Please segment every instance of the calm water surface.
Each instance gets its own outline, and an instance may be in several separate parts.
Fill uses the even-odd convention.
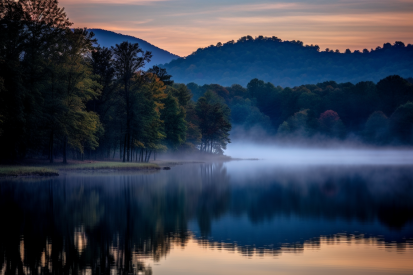
[[[122,173],[118,172],[70,173],[52,178],[0,179],[0,274],[240,274],[413,274],[413,165],[284,165],[270,161],[233,161],[225,163],[186,164],[155,173]]]

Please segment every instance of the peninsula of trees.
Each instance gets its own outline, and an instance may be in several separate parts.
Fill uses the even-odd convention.
[[[151,52],[143,51],[137,43],[124,42],[109,48],[95,47],[97,42],[92,32],[80,28],[70,29],[71,23],[56,0],[25,0],[19,1],[8,0],[0,2],[0,161],[10,161],[30,157],[45,156],[53,163],[55,157],[61,157],[66,164],[68,157],[80,159],[87,157],[101,158],[118,157],[125,162],[134,161],[147,162],[155,152],[180,149],[202,151],[221,155],[229,139],[229,132],[231,127],[228,108],[219,97],[212,93],[200,98],[197,102],[191,101],[191,93],[184,84],[174,84],[165,70],[155,66],[146,72],[142,69],[152,58]]]

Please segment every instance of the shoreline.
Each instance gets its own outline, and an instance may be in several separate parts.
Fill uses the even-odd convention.
[[[50,163],[45,160],[27,160],[18,164],[4,165],[0,165],[0,178],[11,177],[32,177],[59,176],[60,173],[71,171],[103,171],[107,170],[126,171],[139,171],[162,170],[169,170],[174,166],[195,163],[202,163],[214,161],[225,162],[229,161],[252,160],[259,160],[257,159],[249,159],[233,158],[226,156],[219,156],[213,157],[209,156],[209,157],[178,158],[169,158],[156,160],[148,163],[126,162],[98,160],[84,160],[86,161],[69,160],[67,165],[60,162]]]
[[[56,163],[51,164],[49,163],[41,162],[35,161],[37,162],[29,162],[13,165],[0,165],[0,178],[9,177],[36,176],[59,176],[60,173],[70,171],[86,171],[109,170],[136,170],[134,171],[143,170],[160,170],[164,168],[154,163],[127,163],[119,162],[99,161],[69,162],[68,164]]]

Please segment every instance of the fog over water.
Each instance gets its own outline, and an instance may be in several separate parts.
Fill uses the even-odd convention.
[[[225,154],[234,158],[255,158],[279,165],[413,165],[413,148],[392,147],[376,148],[342,146],[325,148],[321,147],[303,147],[287,145],[281,145],[264,143],[262,144],[250,142],[245,142],[235,141],[228,145]]]
[[[363,147],[311,148],[234,142],[229,145],[225,154],[245,160],[192,162],[171,166],[170,170],[148,171],[64,171],[57,177],[22,177],[0,179],[0,213],[4,221],[0,227],[0,265],[0,274],[134,274],[139,275],[246,274],[337,274],[413,274],[413,149],[397,148],[376,149]]]

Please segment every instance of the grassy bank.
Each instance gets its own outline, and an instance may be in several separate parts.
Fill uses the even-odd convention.
[[[42,167],[20,166],[0,166],[0,177],[11,176],[55,176],[59,175],[58,170],[49,168]]]
[[[156,170],[161,168],[157,164],[149,163],[134,163],[112,162],[107,162],[104,161],[100,162],[80,163],[66,164],[68,165],[59,164],[51,165],[49,166],[59,170],[99,170],[103,169],[124,170]]]
[[[11,176],[58,176],[60,171],[91,170],[158,170],[162,168],[158,164],[150,163],[131,163],[96,161],[94,162],[80,162],[64,164],[58,163],[51,164],[41,163],[29,163],[21,165],[0,166],[0,177]]]

